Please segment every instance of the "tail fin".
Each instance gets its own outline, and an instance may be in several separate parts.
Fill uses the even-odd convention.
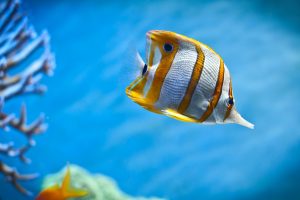
[[[137,66],[142,70],[145,64],[145,63],[142,58],[140,54],[139,53],[138,51],[136,54],[136,58],[135,58]]]
[[[73,188],[72,189],[71,182],[71,177],[70,168],[68,164],[66,174],[63,181],[61,190],[62,188],[63,195],[65,199],[75,197],[82,197],[87,195],[89,193],[86,191],[81,189]]]

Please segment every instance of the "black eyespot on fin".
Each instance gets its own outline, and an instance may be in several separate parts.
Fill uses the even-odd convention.
[[[170,52],[174,49],[173,48],[172,44],[168,43],[165,43],[163,47],[166,52]]]
[[[147,67],[148,69],[147,64],[145,64],[142,71],[142,75],[144,75],[147,71]]]

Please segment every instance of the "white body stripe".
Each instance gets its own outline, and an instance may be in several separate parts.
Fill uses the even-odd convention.
[[[203,70],[191,100],[191,102],[186,112],[187,115],[199,119],[206,110],[209,103],[214,92],[216,85],[218,77],[219,70],[220,64],[220,57],[212,51],[205,46],[201,44],[201,48],[204,54],[204,63]]]
[[[177,110],[177,109],[181,102],[184,96],[191,78],[192,74],[198,55],[195,47],[193,44],[185,42],[181,42],[177,54],[176,54],[170,69],[163,83],[159,99],[156,105],[157,108],[164,109],[168,108]]]

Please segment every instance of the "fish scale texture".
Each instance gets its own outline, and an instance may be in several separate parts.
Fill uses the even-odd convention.
[[[166,77],[162,87],[159,103],[162,107],[162,108],[166,108],[177,109],[184,96],[190,80],[193,70],[195,64],[197,59],[197,53],[194,46],[190,44],[187,43],[183,44],[182,43],[175,57],[171,67]]]
[[[194,93],[192,97],[191,102],[186,112],[188,114],[197,118],[200,118],[205,111],[214,91],[215,87],[218,77],[218,72],[220,60],[219,56],[218,56],[212,52],[207,48],[203,46],[201,46],[204,56],[204,64],[200,78],[197,85]]]

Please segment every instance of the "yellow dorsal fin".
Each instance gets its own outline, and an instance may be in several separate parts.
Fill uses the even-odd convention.
[[[61,187],[64,198],[65,198],[80,197],[86,196],[88,194],[87,191],[81,189],[73,188],[72,189],[71,182],[71,174],[69,165],[68,164],[65,176]]]

